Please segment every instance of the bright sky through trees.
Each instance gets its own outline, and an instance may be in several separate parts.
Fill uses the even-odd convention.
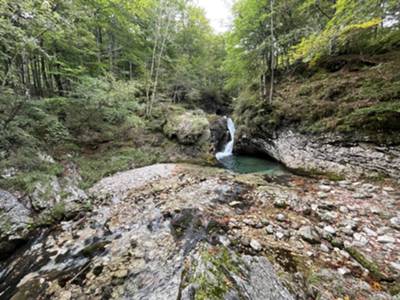
[[[196,0],[200,6],[205,9],[207,18],[209,19],[212,26],[217,33],[220,33],[228,30],[231,22],[232,17],[231,10],[233,0]]]

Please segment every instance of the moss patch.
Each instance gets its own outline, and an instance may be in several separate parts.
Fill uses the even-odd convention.
[[[190,266],[190,270],[186,270],[184,278],[185,286],[192,284],[196,286],[195,300],[216,300],[223,299],[225,294],[232,288],[233,284],[229,275],[230,274],[241,274],[240,261],[237,257],[232,256],[228,249],[222,246],[202,250],[200,254],[200,261],[194,265]]]
[[[114,148],[104,151],[100,151],[93,154],[82,154],[74,159],[79,168],[80,173],[82,177],[82,182],[81,187],[85,189],[90,187],[95,183],[104,177],[109,176],[117,172],[152,164],[162,160],[162,153],[156,149],[139,149],[131,147],[123,147],[119,148]]]
[[[345,249],[353,258],[365,268],[369,271],[372,277],[377,280],[383,280],[387,278],[380,270],[380,269],[377,264],[369,260],[360,252],[356,249],[352,247],[349,247]]]

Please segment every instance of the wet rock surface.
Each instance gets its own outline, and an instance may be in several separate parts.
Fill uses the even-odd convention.
[[[0,264],[0,298],[111,299],[392,299],[399,291],[400,261],[400,231],[396,226],[399,215],[400,196],[399,187],[392,183],[374,184],[350,181],[336,182],[291,176],[275,178],[258,175],[234,175],[221,170],[196,166],[167,164],[153,166],[121,173],[103,180],[93,187],[89,193],[93,207],[91,211],[72,220],[64,222],[49,232],[45,232]],[[355,197],[355,193],[365,193],[366,198]]]
[[[363,141],[348,141],[351,139],[332,134],[318,135],[312,135],[304,134],[290,130],[283,130],[268,134],[265,138],[243,136],[239,137],[237,148],[239,152],[254,152],[263,153],[272,157],[281,162],[289,168],[311,171],[342,173],[349,175],[361,174],[369,176],[379,176],[383,175],[392,177],[398,179],[400,178],[400,145],[387,145],[385,146],[373,144],[367,140]],[[363,198],[364,194],[358,194],[359,198]]]
[[[213,147],[213,152],[216,153],[222,151],[226,144],[229,142],[230,138],[230,134],[227,125],[227,121],[226,117],[215,117],[210,123],[211,136],[211,140]]]

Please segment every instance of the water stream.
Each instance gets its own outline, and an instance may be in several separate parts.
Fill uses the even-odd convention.
[[[227,125],[230,135],[230,140],[225,146],[223,151],[216,154],[216,158],[219,160],[223,160],[222,159],[233,155],[233,151],[235,135],[236,130],[235,127],[233,120],[231,118],[227,118]]]
[[[259,157],[250,156],[246,155],[238,155],[233,153],[235,138],[236,129],[233,121],[231,118],[227,118],[227,125],[230,135],[230,140],[225,146],[223,151],[216,154],[216,157],[223,167],[236,173],[246,174],[249,173],[261,173],[275,175],[285,174],[285,169],[282,165],[275,161]]]

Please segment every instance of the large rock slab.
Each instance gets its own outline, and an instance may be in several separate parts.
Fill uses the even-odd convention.
[[[89,297],[93,299],[202,299],[200,294],[214,291],[208,299],[232,299],[236,296],[242,299],[292,299],[277,277],[272,267],[265,258],[248,257],[227,248],[219,242],[215,242],[215,238],[226,234],[227,227],[221,219],[221,213],[234,213],[235,209],[229,206],[230,202],[240,200],[246,189],[242,184],[227,179],[222,170],[168,164],[152,166],[120,173],[102,180],[91,189],[90,194],[96,205],[92,212],[82,219],[63,222],[60,229],[41,235],[31,245],[0,265],[0,297],[73,299]],[[197,278],[202,284],[196,285],[187,293],[187,287]],[[193,274],[193,281],[185,275]]]
[[[338,174],[377,176],[384,175],[396,178],[400,178],[400,146],[383,146],[361,141],[353,141],[333,134],[317,135],[303,134],[290,130],[284,130],[276,132],[270,136],[265,138],[241,136],[237,148],[241,151],[247,152],[250,151],[266,154],[281,162],[290,168],[309,171],[330,172]]]

